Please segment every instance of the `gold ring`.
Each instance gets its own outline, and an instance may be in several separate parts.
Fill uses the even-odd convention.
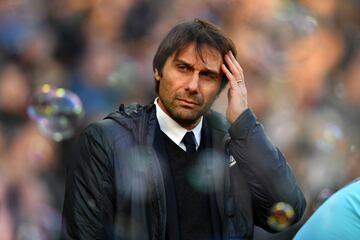
[[[238,82],[236,83],[240,83],[244,81],[241,79],[236,81]]]

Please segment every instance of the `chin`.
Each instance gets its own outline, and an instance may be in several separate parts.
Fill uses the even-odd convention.
[[[186,109],[187,110],[177,111],[176,111],[171,117],[176,121],[179,123],[189,125],[196,123],[202,115],[202,113],[197,111]]]
[[[198,119],[194,120],[195,119],[191,119],[177,118],[179,119],[174,119],[179,125],[185,128],[189,128],[188,127],[192,128],[196,126],[197,122]]]

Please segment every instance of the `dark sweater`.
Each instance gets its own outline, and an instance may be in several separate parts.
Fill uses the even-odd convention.
[[[206,174],[203,172],[199,172],[199,168],[197,168],[199,159],[198,158],[204,146],[201,145],[196,153],[191,154],[187,153],[178,146],[161,131],[161,136],[166,148],[168,159],[168,163],[170,167],[170,171],[173,181],[173,185],[175,189],[176,202],[178,217],[180,239],[210,239],[212,234],[211,219],[209,201],[209,196],[206,192],[206,189],[197,188],[196,180],[200,177],[196,174]]]

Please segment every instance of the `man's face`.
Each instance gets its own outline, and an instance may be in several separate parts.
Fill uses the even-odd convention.
[[[208,111],[220,91],[222,74],[220,68],[223,61],[221,54],[215,49],[204,45],[201,50],[203,61],[196,51],[194,44],[190,44],[175,57],[174,54],[168,58],[164,65],[161,78],[157,70],[155,73],[155,78],[159,83],[159,105],[168,115],[185,128],[192,129],[199,121],[201,116]]]

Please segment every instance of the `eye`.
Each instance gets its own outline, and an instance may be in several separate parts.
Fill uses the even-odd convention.
[[[178,66],[177,64],[177,69],[181,72],[188,72],[189,70],[189,69],[186,65],[180,64]]]
[[[204,72],[200,74],[202,75],[202,76],[208,80],[214,81],[218,79],[216,75],[212,73],[208,72]]]

